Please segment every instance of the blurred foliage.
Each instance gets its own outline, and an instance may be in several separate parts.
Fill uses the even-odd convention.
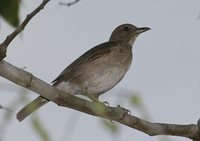
[[[8,126],[11,122],[11,121],[15,120],[15,122],[18,122],[16,118],[16,112],[15,112],[21,104],[26,104],[30,101],[28,97],[28,90],[22,88],[18,91],[19,95],[13,100],[15,101],[10,102],[10,104],[6,107],[1,106],[0,108],[2,108],[2,113],[5,108],[3,116],[2,114],[2,119],[0,121],[0,141],[2,141],[7,130]],[[48,133],[48,132],[44,127],[43,123],[41,122],[39,117],[37,115],[37,111],[32,117],[30,121],[31,121],[32,128],[30,129],[34,130],[39,137],[42,141],[51,141],[50,136]],[[7,108],[8,107],[10,108]]]
[[[75,131],[78,126],[76,125],[80,124],[78,122],[80,115],[80,113],[78,112],[72,112],[67,118],[67,120],[65,124],[65,128],[62,132],[61,135],[61,139],[58,141],[66,141],[67,138],[67,141],[70,141],[72,139],[73,135],[76,135],[76,131]]]
[[[50,136],[48,133],[49,133],[45,128],[45,127],[37,113],[36,111],[33,115],[30,115],[31,118],[30,123],[31,121],[31,126],[32,128],[31,129],[35,131],[36,135],[38,135],[41,140],[44,141],[51,141]],[[28,91],[24,89],[21,89],[20,93],[19,91],[20,95],[20,104],[24,103],[25,104],[29,103],[30,101],[30,100],[27,95],[29,94],[23,92],[23,90]]]
[[[39,134],[39,138],[40,137],[42,141],[51,141],[50,137],[48,133],[49,133],[44,127],[40,119],[37,115],[33,115],[35,116],[30,116],[32,117],[31,120],[32,129],[37,133],[38,136]]]
[[[142,103],[142,99],[140,95],[136,94],[134,96],[133,94],[130,98],[130,103],[134,105],[135,106],[136,106],[140,107]]]
[[[10,124],[13,119],[13,116],[16,121],[15,117],[16,117],[14,112],[12,111],[15,111],[20,104],[21,104],[21,100],[23,96],[23,94],[25,94],[28,92],[23,89],[25,91],[19,91],[23,93],[22,95],[18,95],[20,96],[18,97],[11,102],[10,103],[8,106],[10,108],[6,108],[10,110],[8,110],[5,110],[5,114],[3,116],[2,120],[0,122],[0,132],[1,130],[0,135],[1,136],[0,141],[3,140],[3,137],[6,132],[6,128],[7,129],[9,124]],[[11,110],[9,109],[13,109]]]
[[[15,27],[17,27],[19,24],[19,8],[20,0],[0,0],[0,16],[1,16],[11,25]]]
[[[105,120],[101,120],[102,122],[103,127],[105,127],[105,129],[106,129],[112,133],[113,134],[118,134],[120,131],[119,125],[114,123],[113,121]]]
[[[121,89],[123,90],[120,90],[118,95],[116,95],[116,104],[117,104],[124,102],[126,106],[127,104],[132,107],[131,108],[131,110],[133,106],[134,111],[137,110],[144,119],[150,119],[150,114],[148,113],[148,109],[146,107],[144,100],[141,95],[140,93]],[[109,131],[111,134],[111,136],[115,141],[116,139],[120,140],[118,136],[123,132],[120,127],[119,124],[112,121],[106,120],[101,120],[101,125],[102,123],[103,128],[105,128],[105,132]]]
[[[151,117],[149,113],[146,105],[144,101],[144,100],[139,93],[132,93],[134,94],[130,95],[129,100],[130,105],[133,106],[134,109],[138,109],[136,110],[140,113],[141,117],[147,120],[148,118],[148,120],[152,118]]]

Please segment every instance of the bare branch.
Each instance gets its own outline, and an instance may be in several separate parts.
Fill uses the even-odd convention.
[[[25,20],[19,25],[20,26],[16,28],[11,34],[7,36],[5,40],[0,44],[0,61],[6,57],[6,52],[9,45],[14,38],[22,31],[23,31],[26,26],[29,22],[36,14],[40,12],[49,1],[50,0],[43,0],[43,1],[36,9],[26,16]]]
[[[59,2],[60,5],[69,6],[73,5],[79,2],[81,0],[75,0],[72,2],[67,3],[61,2]]]
[[[1,105],[0,104],[0,109],[3,109],[7,111],[12,112],[12,110]]]
[[[173,124],[157,123],[153,123],[139,118],[129,114],[124,108],[120,107],[114,107],[106,106],[102,104],[91,102],[87,100],[79,98],[75,96],[62,92],[58,90],[52,86],[39,79],[35,77],[29,73],[14,66],[4,61],[0,61],[0,76],[1,76],[13,82],[14,83],[33,91],[50,100],[61,106],[67,107],[75,110],[95,116],[116,121],[122,124],[132,128],[136,129],[145,133],[151,136],[164,135],[180,136],[188,138],[196,141],[200,141],[200,121],[196,124],[182,125]]]

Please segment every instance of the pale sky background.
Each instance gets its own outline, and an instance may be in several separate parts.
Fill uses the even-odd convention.
[[[27,71],[49,83],[68,65],[75,59],[94,46],[107,41],[111,33],[116,26],[125,23],[130,23],[139,27],[146,26],[151,28],[152,30],[140,35],[136,41],[133,48],[134,56],[133,63],[125,78],[113,89],[101,97],[102,101],[109,101],[111,106],[115,106],[119,104],[124,107],[129,107],[129,101],[123,98],[123,93],[121,89],[140,93],[148,111],[152,117],[151,121],[158,122],[185,124],[196,123],[200,117],[200,62],[200,21],[198,17],[200,13],[200,0],[111,0],[82,0],[78,3],[70,7],[60,6],[57,0],[52,0],[47,5],[44,10],[34,17],[20,36],[15,39],[10,46],[5,60],[19,67],[27,67]],[[53,141],[68,141],[68,136],[70,136],[70,141],[108,141],[117,140],[102,126],[99,118],[88,115],[66,108],[62,108],[52,103],[49,103],[38,111],[45,126],[49,132]],[[20,123],[13,117],[12,122],[8,126],[3,141],[35,141],[40,140],[31,129],[30,124],[30,118]],[[18,96],[19,87],[0,77],[0,87],[1,91],[0,100],[0,104],[6,106]],[[118,141],[158,141],[161,137],[150,137],[143,133],[125,126],[120,125],[122,133],[118,137]],[[20,16],[21,20],[37,6],[41,3],[41,0],[23,0],[21,5]],[[7,34],[14,30],[1,18],[0,21],[0,41],[4,40]],[[76,122],[74,132],[70,132],[72,129],[65,130],[69,120]],[[173,137],[169,140],[176,141],[188,141],[186,138]],[[141,117],[140,113],[132,107],[132,114]],[[117,95],[121,91],[121,101],[115,103]],[[39,95],[32,92],[28,94],[33,99]],[[0,111],[1,118],[5,111]],[[24,106],[23,103],[17,110]]]

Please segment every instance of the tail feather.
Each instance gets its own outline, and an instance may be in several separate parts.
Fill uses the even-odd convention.
[[[23,120],[33,112],[45,104],[49,102],[50,101],[40,96],[38,97],[33,101],[29,104],[27,105],[23,108],[17,113],[17,118],[20,122],[21,121]]]

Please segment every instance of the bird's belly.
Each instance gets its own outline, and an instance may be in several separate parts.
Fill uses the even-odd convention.
[[[64,91],[75,95],[79,94],[83,95],[92,94],[99,94],[99,95],[109,90],[114,87],[117,83],[119,83],[124,76],[128,70],[130,65],[127,65],[123,67],[121,66],[115,65],[107,67],[102,64],[95,67],[92,71],[90,70],[85,71],[84,74],[78,76],[71,81],[66,82],[64,81],[58,84],[56,87],[57,88]],[[92,68],[87,68],[90,69]]]
[[[76,95],[79,94],[83,95],[92,94],[100,94],[105,92],[109,90],[115,86],[121,80],[125,74],[124,72],[113,70],[111,72],[111,70],[107,72],[106,72],[100,76],[96,74],[90,74],[90,78],[92,79],[85,79],[81,81],[79,82],[81,83],[66,82],[64,81],[60,83],[56,86],[56,88],[66,92],[70,94]]]
[[[93,78],[85,81],[84,82],[84,89],[85,93],[90,94],[100,94],[109,90],[114,87],[117,83],[119,83],[124,76],[127,71],[126,68],[122,68],[115,67],[108,69],[107,70],[102,72],[98,72],[99,74],[94,73],[92,77],[90,78]]]

